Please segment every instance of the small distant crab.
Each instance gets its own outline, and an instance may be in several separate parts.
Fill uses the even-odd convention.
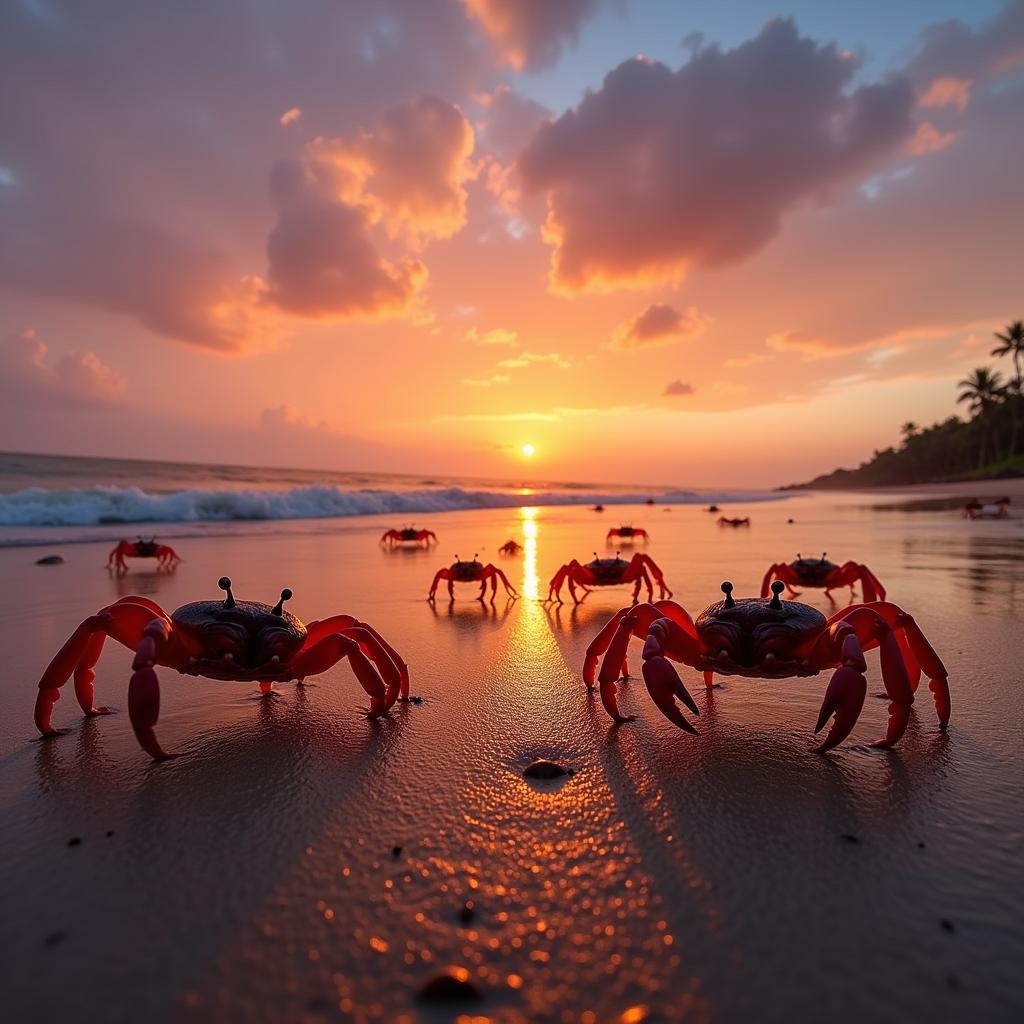
[[[963,518],[975,520],[980,519],[1003,519],[1008,517],[1011,501],[1010,497],[1002,497],[990,505],[986,505],[974,498],[963,506],[961,514]]]
[[[416,544],[428,547],[438,543],[438,538],[433,531],[426,529],[417,529],[413,527],[404,527],[400,530],[390,529],[384,532],[379,543],[393,547],[404,544]]]
[[[456,553],[455,561],[450,567],[439,569],[435,574],[427,600],[433,602],[440,582],[446,580],[450,600],[454,602],[454,583],[474,583],[478,581],[481,585],[477,600],[484,601],[488,580],[491,585],[491,602],[495,599],[499,579],[509,596],[515,600],[519,595],[502,570],[490,563],[485,565],[478,561],[476,553],[472,560],[462,561]]]
[[[591,588],[615,586],[634,583],[633,602],[638,602],[641,585],[646,585],[648,600],[653,599],[652,575],[657,584],[660,598],[672,597],[672,592],[667,586],[662,572],[650,556],[638,552],[628,561],[622,558],[620,552],[613,558],[600,558],[595,551],[592,562],[583,565],[574,559],[560,567],[550,582],[547,600],[562,604],[561,589],[567,581],[570,594],[575,604],[580,604],[583,599],[577,596],[576,586],[582,588],[585,596]]]
[[[606,538],[607,542],[611,543],[616,539],[626,540],[631,542],[635,539],[640,539],[646,542],[649,538],[647,531],[642,528],[636,528],[631,525],[621,525],[617,528],[609,529]]]
[[[182,559],[173,548],[167,545],[157,543],[155,535],[147,540],[139,536],[136,541],[121,540],[110,552],[108,558],[107,568],[114,568],[119,572],[127,572],[128,568],[125,558],[155,558],[160,568],[172,568]]]
[[[720,516],[717,522],[720,526],[729,526],[734,527],[749,526],[751,525],[749,517],[735,518]]]
[[[588,647],[582,676],[589,689],[599,685],[601,699],[610,716],[620,722],[631,720],[620,713],[616,700],[616,682],[626,671],[626,651],[633,635],[644,641],[642,675],[650,695],[663,715],[686,732],[697,733],[675,703],[676,697],[696,715],[700,712],[669,659],[687,664],[703,673],[706,686],[712,687],[714,673],[764,679],[812,676],[833,668],[814,732],[819,732],[834,714],[834,721],[818,752],[824,752],[845,740],[859,717],[866,695],[864,652],[878,647],[884,684],[889,700],[887,734],[873,745],[888,749],[903,736],[922,671],[929,677],[940,727],[944,730],[952,714],[946,669],[913,618],[896,605],[882,601],[852,606],[827,618],[809,605],[779,600],[785,584],[774,581],[771,600],[755,598],[733,600],[731,582],[721,584],[725,599],[707,607],[694,621],[682,606],[669,600],[619,610]]]
[[[153,733],[159,714],[159,686],[155,666],[169,667],[183,674],[224,681],[258,682],[264,695],[270,693],[275,682],[299,681],[324,672],[347,656],[357,679],[370,698],[369,717],[383,715],[399,698],[408,699],[409,675],[405,662],[374,628],[350,615],[337,615],[305,625],[282,607],[293,591],[284,589],[276,606],[234,599],[229,578],[223,576],[217,584],[227,595],[223,602],[206,600],[183,605],[169,616],[157,604],[142,596],[127,596],[84,620],[52,660],[40,680],[34,721],[44,737],[60,734],[51,724],[51,713],[64,685],[73,674],[75,694],[86,717],[107,714],[110,709],[94,706],[94,668],[109,636],[135,652],[128,692],[129,717],[139,743],[155,759],[169,758]]]
[[[513,539],[509,539],[498,549],[500,554],[508,556],[513,556],[517,555],[523,550],[523,546]]]
[[[826,590],[824,595],[831,600],[831,590],[848,585],[852,595],[855,582],[860,581],[862,585],[864,602],[885,601],[886,589],[866,565],[849,561],[840,566],[828,560],[824,552],[820,559],[802,557],[798,552],[796,560],[788,564],[780,563],[773,564],[766,572],[762,582],[760,597],[767,598],[771,581],[777,578],[784,583],[790,596],[799,596],[793,585]]]
[[[592,507],[592,511],[597,512],[604,512],[605,510],[603,504],[597,504]]]

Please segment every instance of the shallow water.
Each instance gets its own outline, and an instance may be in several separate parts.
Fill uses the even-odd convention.
[[[1024,599],[1024,518],[998,522],[964,522],[948,511],[876,510],[871,495],[799,495],[777,503],[728,506],[727,515],[752,515],[751,529],[722,529],[698,507],[616,509],[601,515],[577,508],[472,510],[429,517],[442,542],[436,551],[382,551],[376,540],[391,521],[373,516],[281,535],[194,537],[178,545],[186,560],[172,576],[137,567],[120,580],[101,569],[109,543],[63,546],[64,566],[35,567],[45,548],[0,549],[6,713],[0,725],[0,985],[11,1020],[449,1020],[459,1011],[502,1021],[644,1019],[749,1020],[1017,1019],[1024,1008],[1024,893],[1020,625]],[[729,679],[709,693],[690,669],[683,675],[702,712],[693,738],[661,718],[639,680],[622,686],[620,704],[638,720],[616,728],[579,681],[584,648],[609,615],[628,600],[629,589],[597,591],[578,609],[541,605],[549,576],[569,557],[588,559],[620,517],[652,532],[647,550],[691,613],[718,598],[722,578],[751,595],[770,562],[822,552],[866,562],[927,632],[949,668],[954,709],[949,733],[940,734],[926,690],[896,753],[866,746],[884,732],[886,701],[869,699],[853,736],[828,758],[810,753],[825,678],[776,682]],[[167,608],[216,595],[221,574],[232,575],[237,597],[273,601],[284,584],[296,591],[290,609],[306,620],[348,610],[373,623],[407,657],[422,704],[397,708],[376,724],[360,716],[363,694],[344,664],[309,685],[260,700],[251,687],[162,674],[161,741],[184,756],[154,767],[136,745],[126,713],[82,722],[69,686],[54,719],[74,732],[45,743],[35,739],[30,713],[41,668],[82,617],[124,594],[142,593]],[[504,567],[525,599],[483,608],[463,586],[453,607],[423,601],[435,568],[474,551]],[[468,967],[484,996],[480,1003],[434,1009],[416,1002],[418,988],[444,964]],[[124,708],[130,653],[109,644],[98,669],[97,699]],[[576,770],[564,784],[525,782],[520,772],[535,757],[550,757]],[[518,559],[499,559],[495,549],[511,536],[527,545]],[[870,655],[870,689],[880,689],[876,655]],[[820,591],[803,599],[830,613]]]

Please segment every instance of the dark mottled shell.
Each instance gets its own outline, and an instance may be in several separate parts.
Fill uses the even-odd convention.
[[[630,537],[634,535],[635,531],[633,527],[627,526],[620,526],[617,531],[617,532],[620,537]]]
[[[408,541],[417,540],[419,537],[419,532],[417,529],[409,528],[405,528],[400,531],[401,540]]]
[[[455,581],[472,582],[478,580],[483,569],[483,564],[477,561],[460,561],[452,564],[450,571]]]
[[[695,624],[698,631],[718,623],[727,623],[739,628],[743,633],[752,633],[756,627],[767,624],[780,624],[788,626],[803,638],[821,632],[827,621],[822,613],[806,604],[790,601],[780,601],[781,608],[772,608],[770,599],[748,598],[735,601],[733,607],[727,608],[724,600],[708,606],[697,618]]]
[[[800,582],[809,585],[823,582],[827,575],[839,566],[825,559],[802,558],[790,563],[790,567],[798,576]]]
[[[631,563],[621,558],[609,558],[607,559],[596,559],[586,564],[586,568],[592,571],[600,582],[611,582],[618,581]]]
[[[175,610],[172,615],[172,622],[185,628],[198,630],[215,623],[230,623],[241,626],[251,634],[256,634],[264,629],[271,628],[290,633],[298,643],[305,639],[307,631],[303,622],[286,610],[279,615],[274,613],[271,606],[260,602],[238,601],[234,607],[228,608],[220,601],[200,601],[187,604]]]

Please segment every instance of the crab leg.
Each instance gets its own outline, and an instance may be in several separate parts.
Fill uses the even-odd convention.
[[[834,673],[827,688],[814,732],[819,733],[834,713],[835,719],[823,743],[817,748],[817,752],[823,753],[839,744],[850,734],[861,712],[866,694],[867,684],[864,674],[866,665],[860,643],[853,628],[840,625],[832,636],[835,642],[841,643],[840,653],[841,663]]]
[[[565,564],[560,567],[552,578],[549,584],[549,591],[547,601],[556,601],[560,604],[563,603],[561,597],[561,589],[570,571],[570,564]]]
[[[164,760],[176,755],[165,753],[155,735],[154,729],[159,717],[160,698],[159,683],[155,668],[159,647],[167,643],[170,638],[170,625],[166,619],[159,618],[151,620],[144,630],[132,665],[133,673],[129,683],[128,698],[129,717],[140,746],[156,760]]]
[[[409,670],[407,664],[397,652],[373,626],[348,614],[340,614],[321,620],[315,621],[307,626],[307,635],[301,653],[307,650],[321,640],[334,633],[344,633],[359,639],[363,653],[372,658],[381,668],[382,674],[386,675],[390,670],[385,668],[383,662],[389,661],[398,674],[400,695],[403,700],[409,696]],[[389,694],[389,706],[395,701]],[[369,634],[363,638],[362,633]]]
[[[86,715],[106,714],[107,709],[93,707],[93,691],[94,667],[100,657],[106,637],[110,636],[130,649],[137,647],[145,627],[156,615],[164,618],[164,613],[153,602],[139,598],[125,598],[83,621],[54,657],[40,679],[34,715],[36,726],[43,735],[57,735],[58,731],[51,726],[51,715],[53,706],[60,696],[60,689],[74,673],[76,695]]]
[[[322,673],[344,658],[348,658],[359,683],[371,698],[370,717],[375,718],[385,713],[389,706],[387,700],[388,692],[380,675],[362,650],[359,641],[343,633],[334,633],[300,652],[293,665],[293,670],[298,679]]]
[[[447,580],[450,597],[454,600],[454,594],[451,579],[450,569],[442,568],[437,571],[433,580],[428,596],[428,600],[434,600],[439,583],[443,580]]]
[[[642,553],[639,557],[643,560],[644,565],[649,569],[655,580],[659,588],[659,598],[663,600],[673,596],[673,592],[667,585],[663,574],[661,570],[650,556]]]
[[[788,595],[792,597],[798,596],[798,592],[793,588],[792,584],[798,582],[797,578],[787,563],[776,563],[769,568],[763,577],[760,595],[762,599],[768,598],[770,584],[773,579],[778,579],[786,584]]]
[[[511,597],[519,597],[517,590],[512,585],[505,574],[502,569],[492,566],[492,571],[502,583],[506,591]],[[497,584],[495,582],[494,587],[495,593],[497,588]]]
[[[680,643],[684,646],[692,645],[695,652],[698,642],[669,619],[661,618],[651,625],[643,650],[643,675],[646,687],[657,707],[667,719],[686,731],[696,734],[697,730],[684,718],[673,698],[678,698],[695,714],[699,716],[699,709],[682,682],[675,668],[665,656],[666,650]]]

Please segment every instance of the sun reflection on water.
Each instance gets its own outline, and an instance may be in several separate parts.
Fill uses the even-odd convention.
[[[537,572],[537,542],[539,530],[537,519],[539,511],[537,507],[523,506],[519,510],[522,521],[524,541],[523,573],[520,590],[524,597],[529,600],[537,600],[539,596],[539,582]]]

